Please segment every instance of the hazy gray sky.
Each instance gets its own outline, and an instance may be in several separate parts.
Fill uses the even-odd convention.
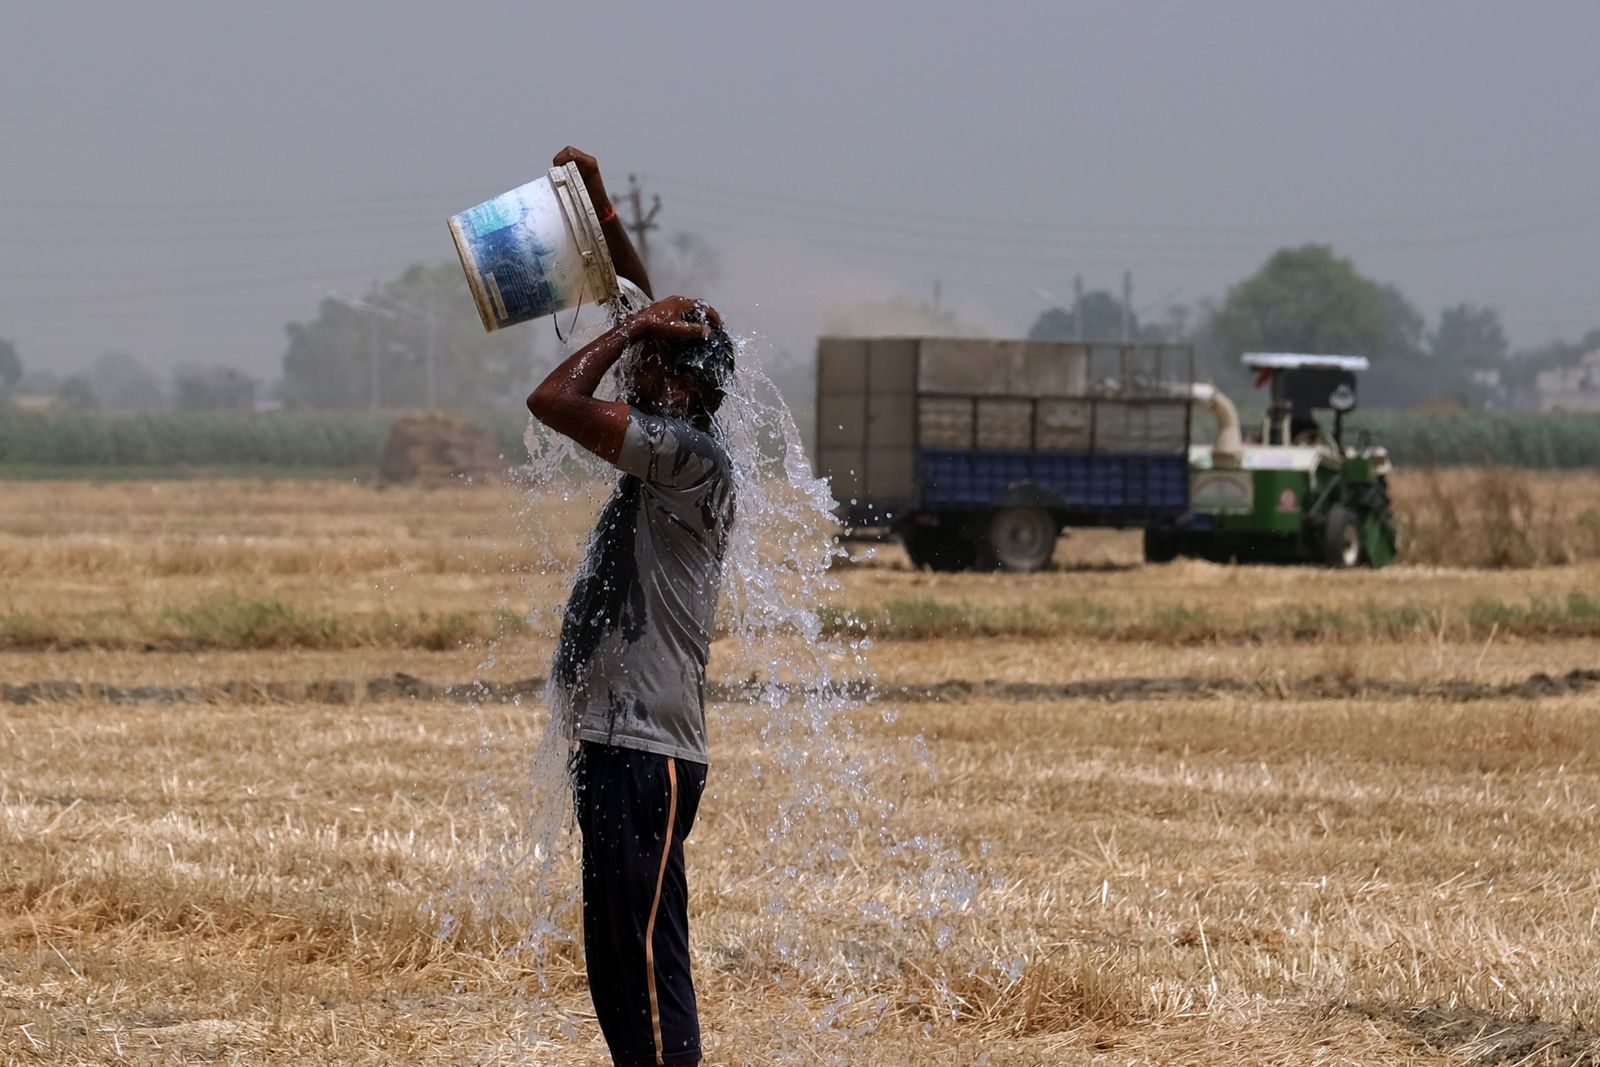
[[[1397,283],[1428,316],[1459,300],[1494,304],[1519,345],[1600,326],[1600,62],[1600,5],[1588,0],[1519,3],[1419,2],[954,3],[615,4],[58,3],[4,0],[0,51],[0,328],[31,366],[80,367],[106,348],[128,349],[156,366],[219,361],[276,376],[286,320],[310,318],[324,292],[355,292],[415,261],[452,258],[446,215],[543,173],[551,154],[569,141],[597,154],[617,190],[636,169],[662,197],[665,229],[696,229],[721,249],[727,275],[713,293],[735,325],[807,350],[833,303],[901,295],[925,299],[940,280],[945,303],[977,327],[1017,334],[1080,272],[1091,286],[1117,287],[1123,269],[1135,272],[1135,304],[1156,315],[1168,303],[1219,295],[1282,243],[1328,240],[1372,277]]]

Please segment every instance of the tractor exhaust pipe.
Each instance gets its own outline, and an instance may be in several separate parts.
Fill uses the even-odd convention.
[[[1242,441],[1239,417],[1235,405],[1225,394],[1209,383],[1191,383],[1191,400],[1194,404],[1208,407],[1219,424],[1212,454],[1213,465],[1219,467],[1237,467],[1242,460]]]

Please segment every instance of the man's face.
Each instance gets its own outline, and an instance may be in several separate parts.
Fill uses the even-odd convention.
[[[644,411],[678,417],[686,417],[694,410],[698,400],[698,389],[693,376],[669,371],[671,354],[657,343],[646,343],[640,350],[635,360],[630,380],[632,401]]]

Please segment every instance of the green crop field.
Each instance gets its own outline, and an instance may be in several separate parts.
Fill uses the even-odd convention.
[[[201,469],[214,473],[324,476],[372,469],[398,412],[355,412],[169,413],[125,414],[0,410],[0,477],[168,477]],[[1350,421],[1349,440],[1364,432],[1388,447],[1396,464],[1452,466],[1493,464],[1530,469],[1600,469],[1600,415],[1549,413],[1441,413],[1364,411]],[[472,413],[471,418],[489,430],[507,457],[521,456],[526,417],[517,410]],[[1197,440],[1206,434],[1204,420],[1196,420]]]

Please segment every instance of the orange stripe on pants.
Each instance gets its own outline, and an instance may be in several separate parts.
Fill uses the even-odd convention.
[[[674,759],[669,757],[666,764],[669,782],[668,818],[655,892],[646,927],[645,952],[647,971],[647,984],[651,1014],[652,1027],[657,1064],[662,1064],[663,1044],[653,958],[653,931],[661,897],[672,842],[677,800],[677,785]]]

